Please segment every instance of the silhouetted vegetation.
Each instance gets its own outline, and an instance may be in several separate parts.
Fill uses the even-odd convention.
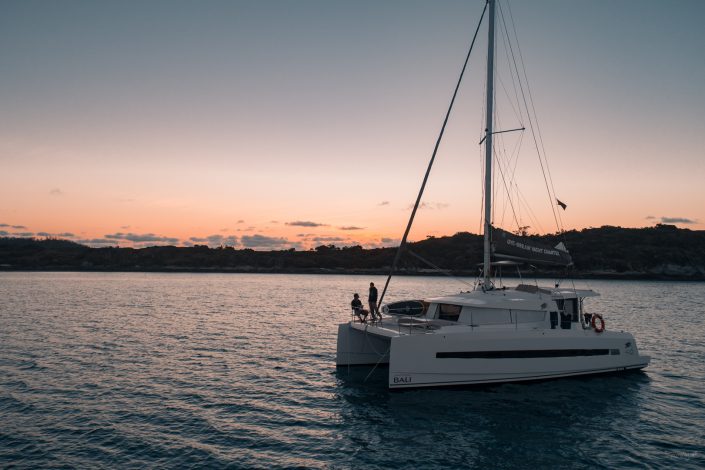
[[[69,241],[56,239],[0,238],[0,270],[76,270],[119,271],[332,273],[388,273],[397,248],[364,249],[360,246],[342,247],[323,245],[307,251],[284,250],[276,251],[259,251],[226,247],[210,248],[204,245],[189,247],[158,246],[139,249],[110,247],[92,248]],[[567,272],[548,267],[524,267],[522,272],[533,271],[539,276],[557,276],[650,279],[682,279],[705,280],[705,231],[694,231],[667,225],[659,225],[649,228],[631,229],[607,226],[557,234],[530,237],[554,245],[563,240],[571,253],[576,266]],[[462,275],[477,275],[482,258],[482,236],[468,233],[458,233],[452,236],[432,237],[410,244],[402,257],[398,271],[403,274],[431,274],[438,272],[431,265]]]

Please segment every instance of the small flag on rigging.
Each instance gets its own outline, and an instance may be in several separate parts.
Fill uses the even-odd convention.
[[[557,204],[558,205],[564,210],[566,210],[567,206],[566,204],[556,198]]]

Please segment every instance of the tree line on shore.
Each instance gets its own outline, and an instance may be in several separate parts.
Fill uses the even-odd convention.
[[[112,247],[92,248],[66,240],[56,239],[0,238],[0,270],[51,270],[241,272],[324,273],[388,273],[397,248],[381,248],[365,249],[360,246],[339,247],[332,245],[322,245],[307,251],[295,250],[258,251],[225,246],[213,248],[203,245],[190,247],[156,246],[138,249]],[[660,224],[653,227],[641,228],[625,228],[609,226],[567,231],[560,234],[534,235],[529,238],[553,245],[563,241],[573,256],[574,266],[566,272],[549,267],[533,266],[522,268],[524,272],[529,270],[540,276],[600,277],[616,278],[705,280],[705,232],[678,228],[671,225]],[[431,237],[409,244],[399,260],[398,272],[404,274],[434,274],[439,268],[458,275],[476,275],[482,259],[483,240],[481,235],[462,232],[451,236]]]

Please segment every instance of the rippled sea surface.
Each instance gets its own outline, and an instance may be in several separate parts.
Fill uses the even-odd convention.
[[[644,373],[462,389],[387,391],[385,369],[349,368],[335,369],[336,325],[348,319],[351,293],[360,292],[364,299],[370,280],[383,285],[383,278],[344,276],[214,274],[0,273],[0,467],[159,468],[350,468],[522,468],[705,468],[705,283],[690,283],[594,281],[575,285],[600,290],[602,297],[586,301],[590,310],[604,312],[608,328],[632,331],[642,352],[654,358]],[[456,292],[467,287],[447,278],[394,278],[388,300]]]

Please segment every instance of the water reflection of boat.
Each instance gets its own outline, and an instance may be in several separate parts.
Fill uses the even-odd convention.
[[[630,333],[605,330],[602,315],[588,313],[584,305],[585,300],[600,295],[591,290],[562,287],[557,282],[552,288],[523,283],[511,288],[495,284],[492,269],[525,261],[565,266],[573,263],[564,243],[560,243],[554,247],[537,244],[527,237],[516,235],[492,226],[492,135],[508,131],[493,132],[494,38],[496,0],[488,0],[483,13],[489,12],[485,144],[484,235],[484,258],[482,276],[472,290],[453,295],[397,302],[382,306],[385,320],[368,324],[354,320],[338,325],[337,366],[389,364],[388,382],[389,388],[401,388],[525,381],[642,369],[649,364],[650,358],[639,354],[634,337]],[[394,264],[403,250],[435,156],[435,150]],[[505,261],[491,261],[492,255]],[[389,282],[389,277],[382,295],[383,300]]]

